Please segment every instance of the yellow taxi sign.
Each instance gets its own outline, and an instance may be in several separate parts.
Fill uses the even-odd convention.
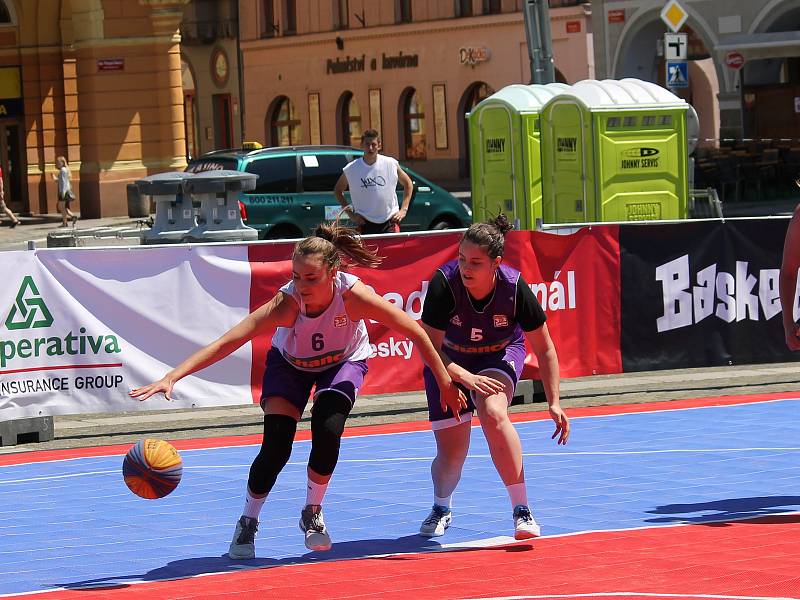
[[[258,150],[263,148],[262,144],[256,141],[246,141],[242,143],[242,150]]]
[[[687,11],[675,0],[669,0],[665,5],[660,14],[661,18],[673,32],[678,32],[689,16]]]

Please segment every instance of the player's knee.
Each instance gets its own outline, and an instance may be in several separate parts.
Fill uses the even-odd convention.
[[[315,402],[311,417],[312,446],[309,461],[309,468],[319,475],[327,476],[332,473],[338,460],[341,437],[343,433],[346,420],[351,409],[351,405],[349,399],[338,393],[332,392],[323,393],[318,396]]]
[[[498,428],[503,426],[508,420],[507,406],[505,402],[486,402],[479,412],[479,418],[483,427]]]
[[[261,448],[251,466],[248,481],[248,488],[255,494],[264,494],[269,492],[275,484],[278,475],[290,458],[297,426],[297,422],[293,417],[279,414],[270,414],[264,416],[264,433]]]

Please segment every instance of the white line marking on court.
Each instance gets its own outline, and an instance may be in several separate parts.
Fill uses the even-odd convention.
[[[523,453],[522,457],[536,457],[557,458],[575,456],[615,456],[684,453],[712,454],[717,453],[774,452],[793,452],[800,451],[800,447],[746,447],[748,448],[677,449],[643,450],[597,451]],[[84,476],[118,474],[119,470],[90,471],[78,473],[52,475],[0,481],[0,485],[26,483],[38,481],[51,481]],[[429,455],[420,457],[385,457],[365,459],[340,459],[337,464],[349,463],[353,464],[424,461],[429,463],[432,459]],[[242,464],[231,463],[222,465],[211,465],[183,466],[184,471],[232,470],[248,468],[250,464]],[[472,459],[488,459],[492,457],[488,454],[469,454],[467,458]],[[306,462],[297,462],[289,461],[286,466],[306,466]]]
[[[723,595],[711,594],[686,594],[666,593],[644,592],[594,592],[592,593],[558,594],[511,596],[478,597],[473,600],[531,600],[554,599],[592,598],[615,597],[654,598],[708,599],[731,600],[800,600],[800,598],[788,597],[754,596]]]
[[[709,406],[674,408],[668,408],[638,412],[627,412],[623,411],[604,414],[574,416],[570,420],[642,415],[689,410],[714,409],[737,407],[748,405],[777,403],[782,402],[798,402],[800,398],[782,398],[752,402],[744,402],[736,404],[713,405]],[[125,452],[116,451],[108,454],[72,457],[68,458],[15,463],[4,467],[13,467],[41,463],[39,462],[53,463],[120,456],[124,456]],[[429,428],[417,430],[393,432],[382,432],[352,435],[348,433],[358,429],[357,428],[345,429],[346,435],[342,439],[416,434],[431,432]],[[211,446],[200,448],[182,449],[178,452],[196,452],[245,447],[259,447],[261,443]],[[546,416],[519,420],[514,423],[550,422],[550,418]],[[556,456],[556,454],[530,454],[530,456]],[[312,440],[295,440],[294,444],[303,443],[308,443]],[[481,424],[472,424],[471,428],[479,428]],[[785,450],[796,450],[796,448],[788,448]],[[557,453],[561,455],[566,453]]]

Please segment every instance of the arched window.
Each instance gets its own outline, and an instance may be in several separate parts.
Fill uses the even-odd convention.
[[[342,94],[339,103],[338,119],[339,125],[339,132],[338,139],[339,143],[356,147],[360,146],[362,131],[360,107],[352,92],[347,91]]]
[[[199,156],[201,152],[200,150],[198,132],[199,132],[196,96],[195,79],[191,67],[187,61],[182,58],[181,62],[182,68],[182,84],[184,96],[184,117],[185,133],[186,155],[192,158]]]
[[[459,137],[459,177],[465,177],[469,176],[470,168],[470,155],[469,132],[466,115],[472,111],[477,104],[494,93],[495,89],[483,82],[475,82],[466,89],[459,104],[458,115]]]
[[[301,129],[301,122],[297,115],[294,103],[288,97],[282,96],[272,102],[272,108],[269,112],[269,129],[267,138],[271,140],[271,146],[289,146],[301,143],[302,130]]]
[[[6,4],[3,0],[0,0],[0,24],[11,24],[12,22],[11,14]]]
[[[408,88],[401,97],[402,135],[405,159],[423,160],[427,159],[425,118],[424,105],[418,92],[413,88]]]

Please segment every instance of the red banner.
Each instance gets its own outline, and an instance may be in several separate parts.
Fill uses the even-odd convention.
[[[562,377],[621,372],[620,333],[619,250],[616,227],[586,228],[567,236],[530,232],[510,232],[506,239],[505,263],[521,271],[547,313],[549,327],[558,351]],[[460,233],[444,233],[435,235],[377,238],[374,242],[384,260],[379,270],[356,267],[349,269],[380,295],[418,320],[430,277],[440,265],[456,257]],[[367,323],[373,351],[362,393],[369,394],[414,391],[423,389],[421,373],[422,363],[410,340],[378,323]],[[268,301],[291,276],[290,257],[293,245],[288,244],[250,245],[250,258],[252,271],[251,294],[251,310]],[[254,339],[252,381],[254,400],[259,400],[265,359],[271,336]],[[534,356],[528,355],[523,376],[530,379],[539,377]]]

